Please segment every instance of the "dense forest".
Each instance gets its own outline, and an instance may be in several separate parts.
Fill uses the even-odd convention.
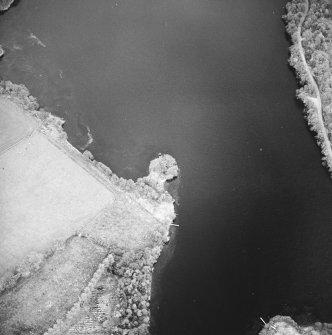
[[[329,169],[331,171],[332,165],[330,143],[332,139],[332,74],[331,70],[332,54],[332,24],[331,20],[332,6],[328,0],[309,1],[307,0],[293,0],[286,5],[286,9],[287,13],[283,17],[286,22],[286,29],[291,38],[293,44],[290,48],[290,64],[295,70],[299,80],[300,87],[297,92],[297,96],[307,105],[305,110],[308,122],[312,130],[316,132],[318,142],[322,149],[323,155]]]

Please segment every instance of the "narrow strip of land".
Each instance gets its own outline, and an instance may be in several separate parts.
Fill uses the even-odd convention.
[[[309,84],[313,87],[314,91],[315,91],[316,97],[307,97],[307,99],[311,101],[314,105],[317,111],[318,120],[320,132],[318,135],[320,136],[322,141],[321,146],[324,151],[323,153],[327,158],[327,162],[332,161],[332,151],[326,128],[324,122],[322,111],[322,105],[320,92],[317,83],[312,74],[306,60],[304,50],[302,43],[303,38],[302,37],[302,30],[303,24],[307,17],[309,10],[309,0],[304,0],[305,10],[300,20],[297,31],[297,41],[301,59],[306,73],[307,75]],[[328,166],[330,169],[332,167]]]

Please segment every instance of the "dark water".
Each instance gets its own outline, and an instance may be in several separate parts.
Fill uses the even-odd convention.
[[[301,113],[302,107],[295,99],[296,80],[287,65],[288,46],[281,17],[285,0],[125,0],[116,2],[109,0],[24,0],[0,18],[0,40],[7,52],[0,64],[0,72],[3,78],[26,84],[46,108],[67,120],[66,128],[73,144],[82,148],[86,145],[88,126],[94,139],[88,149],[121,176],[135,178],[146,174],[149,160],[159,152],[167,152],[175,156],[182,171],[179,213],[180,228],[173,234],[170,246],[156,269],[153,304],[154,335],[218,334],[247,334],[259,321],[280,313],[288,313],[303,321],[300,313],[311,314],[312,320],[332,321],[332,248],[328,246],[332,235],[332,185],[327,172],[321,165],[319,150],[306,126]]]

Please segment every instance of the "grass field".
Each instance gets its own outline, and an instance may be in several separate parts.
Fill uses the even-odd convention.
[[[31,134],[38,126],[37,120],[35,120],[23,114],[22,112],[18,118],[17,106],[11,102],[5,100],[1,100],[0,107],[0,154],[7,150],[18,142]]]
[[[98,162],[93,162],[70,145],[61,129],[61,120],[51,116],[41,121],[25,112],[17,105],[0,96],[0,271],[0,335],[29,335],[33,334],[58,335],[83,335],[128,334],[128,329],[134,329],[141,334],[148,334],[149,314],[147,309],[149,305],[152,267],[160,252],[162,243],[167,240],[167,226],[175,217],[173,204],[168,201],[150,200],[140,186],[119,188],[115,182],[120,178],[110,174],[108,169],[97,170]],[[137,196],[141,191],[144,196]]]
[[[41,251],[48,247],[54,239],[65,239],[106,206],[114,201],[114,194],[106,188],[48,140],[46,136],[36,131],[31,136],[25,137],[36,124],[28,117],[18,110],[13,111],[14,107],[0,100],[0,120],[10,120],[0,123],[0,148],[4,145],[15,144],[0,154],[0,228],[1,232],[0,253],[0,275],[5,271],[7,267],[17,265],[30,251]]]

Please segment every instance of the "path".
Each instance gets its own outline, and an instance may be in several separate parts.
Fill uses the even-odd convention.
[[[304,49],[302,43],[303,38],[302,37],[302,28],[303,24],[307,17],[309,10],[309,0],[304,0],[305,7],[305,11],[302,16],[297,30],[297,37],[299,50],[301,59],[308,77],[309,84],[313,87],[314,91],[315,91],[316,97],[306,97],[313,103],[316,108],[317,112],[319,127],[319,134],[322,142],[321,146],[323,150],[323,154],[326,156],[329,169],[332,169],[331,163],[332,161],[332,153],[331,144],[329,140],[323,117],[322,110],[321,95],[317,84],[312,74],[305,58]]]

